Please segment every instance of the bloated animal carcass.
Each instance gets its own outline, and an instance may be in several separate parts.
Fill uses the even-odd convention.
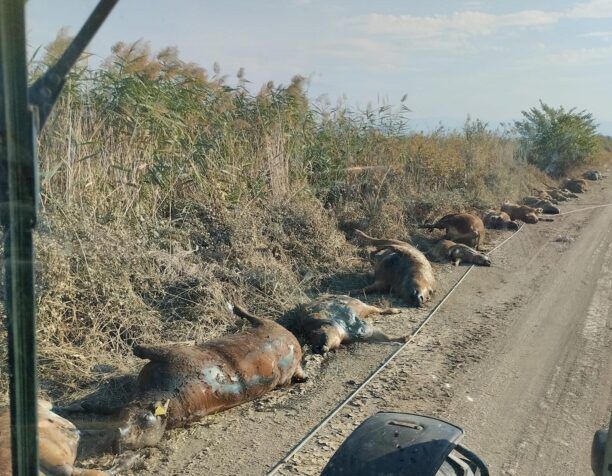
[[[117,469],[112,469],[108,471],[101,471],[74,467],[76,458],[80,435],[74,424],[53,412],[51,403],[44,400],[38,400],[38,426],[40,474],[52,476],[99,476],[116,474]],[[0,410],[0,476],[11,476],[12,468],[10,421],[9,407]]]
[[[602,180],[605,177],[599,171],[595,170],[590,170],[583,173],[583,178],[592,181]]]
[[[509,203],[504,203],[501,208],[502,211],[507,213],[512,220],[520,220],[526,223],[533,224],[537,223],[539,220],[539,215],[542,211],[541,209],[537,209],[524,205],[520,205]]]
[[[543,213],[548,214],[560,214],[560,209],[554,205],[551,201],[543,199],[533,196],[528,196],[523,198],[522,203],[533,208],[541,209]]]
[[[585,193],[588,189],[586,180],[582,179],[574,179],[566,178],[563,184],[563,187],[574,193]]]
[[[491,266],[491,262],[490,257],[466,245],[458,243],[445,239],[441,239],[434,243],[425,255],[432,261],[439,262],[445,262],[449,261],[456,266],[463,262],[483,266]]]
[[[397,314],[401,310],[394,308],[380,308],[366,304],[355,298],[345,295],[324,295],[311,302],[300,306],[291,312],[291,316],[288,327],[301,338],[310,345],[315,353],[322,353],[339,348],[343,344],[347,344],[360,341],[373,343],[382,342],[405,342],[406,337],[391,338],[362,319],[374,314]]]
[[[136,391],[129,403],[112,409],[103,409],[98,406],[82,405],[85,411],[112,414],[119,425],[116,448],[120,451],[156,445],[161,439],[165,429],[185,426],[210,414],[222,411],[262,396],[276,387],[286,385],[293,381],[303,381],[306,377],[301,365],[302,350],[296,337],[287,329],[271,320],[256,317],[236,305],[232,312],[252,323],[252,327],[238,333],[222,337],[200,344],[173,344],[154,346],[137,345],[132,350],[137,357],[149,360],[138,375]]]
[[[484,224],[481,218],[468,213],[448,214],[432,224],[425,224],[419,225],[419,228],[432,229],[446,229],[445,239],[464,244],[478,250],[484,242],[485,234],[485,229]]]
[[[501,211],[493,210],[489,210],[483,215],[483,220],[485,227],[490,229],[509,230],[517,230],[520,228],[519,224],[511,219],[508,213]]]
[[[374,283],[358,291],[363,293],[378,292],[392,292],[408,303],[421,306],[430,299],[435,286],[435,279],[431,265],[423,253],[410,244],[397,240],[379,239],[371,237],[359,230],[355,230],[356,235],[366,242],[374,246],[380,251],[374,258]]]

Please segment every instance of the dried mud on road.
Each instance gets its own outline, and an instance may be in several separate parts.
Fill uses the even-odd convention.
[[[589,474],[590,443],[593,432],[608,421],[611,405],[612,369],[610,341],[612,292],[612,207],[603,207],[557,217],[554,222],[525,226],[519,234],[494,253],[492,268],[475,268],[448,299],[420,335],[348,405],[341,411],[280,470],[279,474],[317,474],[348,434],[367,417],[382,409],[428,414],[447,419],[467,429],[465,444],[478,452],[491,465],[491,474],[524,475]],[[267,473],[278,461],[362,382],[396,349],[391,345],[356,344],[324,357],[308,355],[305,365],[310,381],[274,392],[254,402],[205,419],[201,424],[169,432],[160,447],[146,450],[142,464],[135,469],[137,474],[175,475],[258,475]],[[402,314],[378,317],[374,322],[391,336],[411,333],[469,268],[435,265],[439,286],[434,301],[423,309],[407,309]],[[591,184],[591,191],[562,208],[566,211],[612,202],[612,192],[609,179]],[[492,234],[489,249],[511,234]]]

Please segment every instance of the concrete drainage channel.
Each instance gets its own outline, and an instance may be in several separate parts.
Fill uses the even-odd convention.
[[[471,265],[460,278],[452,287],[443,298],[417,327],[408,340],[388,357],[384,361],[381,365],[374,370],[365,381],[364,381],[344,400],[340,403],[317,425],[274,466],[266,475],[271,476],[277,474],[298,452],[348,404],[412,342],[428,323],[433,318],[448,299],[467,277],[475,266]],[[486,254],[490,255],[499,249],[518,234],[525,227],[524,223],[517,231],[505,239]],[[563,213],[562,215],[579,211],[583,211],[609,205],[601,205]]]

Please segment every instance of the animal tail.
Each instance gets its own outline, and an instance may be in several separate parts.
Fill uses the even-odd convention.
[[[160,346],[153,346],[135,345],[132,350],[133,354],[137,357],[143,359],[158,362],[165,361],[167,356],[168,352],[167,348]]]
[[[553,222],[556,221],[552,218],[544,217],[538,217],[539,222],[540,221],[549,222]]]
[[[368,235],[360,230],[356,229],[355,234],[362,239],[382,249],[382,247],[389,245],[396,245],[400,246],[410,244],[409,242],[404,242],[399,240],[391,239],[380,239],[372,237]]]
[[[254,326],[258,326],[264,323],[262,319],[255,316],[247,311],[243,308],[237,305],[233,305],[232,308],[233,313],[237,316],[243,318],[247,320]]]
[[[417,226],[417,228],[422,229],[428,229],[430,230],[444,228],[437,223],[433,223],[435,224],[421,224]]]
[[[400,253],[405,250],[406,244],[406,243],[401,244],[403,245],[399,245],[395,243],[386,243],[388,244],[383,244],[377,245],[378,250],[388,249],[394,252],[399,253]]]

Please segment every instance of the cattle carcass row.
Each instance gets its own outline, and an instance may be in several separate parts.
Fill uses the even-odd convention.
[[[428,301],[435,287],[435,279],[431,265],[423,253],[408,243],[397,240],[381,239],[374,238],[356,229],[355,233],[366,242],[376,247],[379,252],[375,257],[374,268],[374,283],[358,291],[366,293],[375,292],[390,292],[396,294],[406,302],[419,306]]]
[[[453,241],[457,243],[461,243],[474,248],[478,250],[484,242],[485,234],[485,229],[483,221],[477,216],[467,213],[448,214],[432,224],[427,224],[419,225],[419,228],[432,229],[446,229],[446,234],[444,238]]]
[[[574,193],[583,193],[588,190],[587,183],[584,179],[572,179],[566,178],[563,184],[563,187]]]
[[[489,210],[483,215],[483,220],[485,227],[490,229],[509,230],[518,230],[520,226],[516,221],[511,220],[510,216],[506,212],[494,210]]]
[[[603,179],[604,177],[599,171],[595,170],[590,170],[583,173],[583,178],[588,180],[595,181]]]
[[[208,415],[228,409],[259,397],[277,387],[286,385],[293,381],[303,381],[306,377],[301,365],[302,351],[298,340],[291,332],[272,320],[256,317],[239,307],[234,305],[233,312],[251,323],[252,327],[238,333],[198,344],[172,344],[156,346],[135,346],[133,350],[135,356],[151,361],[140,370],[137,381],[137,390],[129,404],[105,411],[115,415],[115,419],[121,423],[118,434],[117,447],[119,451],[157,445],[166,429],[185,426]],[[103,412],[102,408],[87,406],[86,411]]]
[[[345,295],[323,295],[312,302],[299,306],[292,312],[288,328],[302,338],[306,343],[310,344],[314,353],[322,353],[339,348],[343,344],[347,344],[360,341],[372,343],[381,342],[406,342],[406,337],[393,338],[388,336],[363,319],[374,314],[397,314],[401,310],[394,308],[381,308],[363,303],[358,299]]]
[[[37,406],[38,422],[39,456],[40,474],[54,476],[96,476],[116,474],[117,467],[106,472],[102,471],[78,468],[74,467],[80,437],[79,432],[74,424],[53,412],[51,403],[40,399]],[[8,407],[0,410],[0,476],[10,476],[12,472],[12,466],[10,420],[10,412]]]
[[[537,197],[533,196],[528,196],[523,198],[522,203],[525,205],[538,209],[542,209],[542,212],[546,214],[559,214],[561,210],[548,200],[541,199]]]
[[[491,266],[491,260],[487,255],[476,250],[466,245],[458,243],[445,239],[441,239],[434,243],[428,251],[426,255],[431,261],[440,262],[445,262],[450,261],[454,265],[458,265],[462,262],[483,266]]]

